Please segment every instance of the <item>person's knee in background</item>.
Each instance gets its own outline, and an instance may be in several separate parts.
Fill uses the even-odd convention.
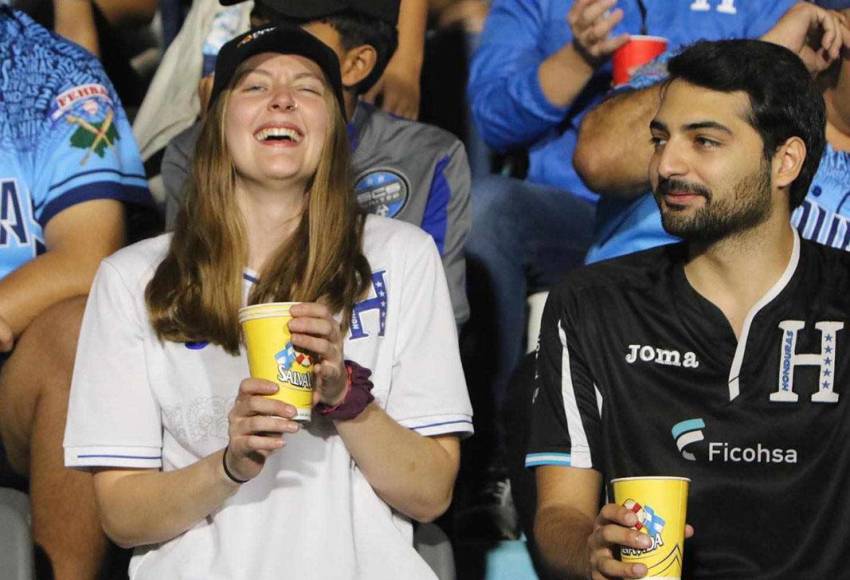
[[[54,578],[81,579],[96,577],[106,552],[107,542],[100,525],[94,500],[91,475],[64,469],[61,448],[78,335],[86,300],[83,295],[65,300],[49,308],[36,318],[21,336],[14,350],[0,372],[0,434],[10,465],[17,474],[28,478],[34,541],[46,552]]]

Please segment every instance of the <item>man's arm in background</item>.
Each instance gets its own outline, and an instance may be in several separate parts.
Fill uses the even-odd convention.
[[[540,53],[541,37],[547,26],[545,10],[537,1],[497,0],[493,4],[487,19],[479,48],[472,61],[467,92],[474,121],[483,139],[498,152],[527,145],[561,123],[570,106],[592,77],[594,70],[628,39],[627,35],[614,35],[613,30],[623,17],[623,9],[610,10],[614,3],[610,0],[577,0],[564,16],[563,27],[565,42],[561,48],[545,57]]]
[[[600,195],[626,199],[632,199],[649,190],[648,168],[653,149],[650,139],[649,124],[660,104],[662,84],[657,84],[644,89],[620,93],[602,103],[586,115],[580,127],[578,141],[572,161],[577,172],[589,188]]]
[[[379,97],[381,109],[394,115],[417,120],[420,106],[420,77],[424,59],[425,32],[427,24],[428,4],[427,0],[401,0],[398,23],[398,47],[379,80],[363,97],[367,102],[374,103]]]
[[[95,21],[95,9],[99,10],[110,24],[115,27],[144,25],[150,22],[158,8],[158,0],[54,0],[54,28],[55,32],[85,48],[97,57],[101,56]]]
[[[15,337],[19,336],[36,316],[50,306],[66,298],[87,294],[95,272],[101,260],[121,247],[125,236],[124,211],[122,202],[112,199],[96,199],[71,206],[53,217],[45,226],[45,243],[48,250],[0,280],[0,317]]]

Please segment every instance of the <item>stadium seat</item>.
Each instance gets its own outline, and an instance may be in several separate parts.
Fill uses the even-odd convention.
[[[0,576],[5,580],[31,580],[35,579],[33,553],[33,546],[31,534],[29,502],[27,496],[22,492],[9,488],[0,488]]]
[[[453,552],[450,540],[440,527],[433,523],[417,524],[414,533],[414,547],[428,564],[440,580],[456,580],[456,572]]]
[[[536,350],[537,342],[540,330],[540,324],[543,312],[548,295],[548,291],[541,291],[529,295],[527,299],[528,314],[526,353],[534,352]]]

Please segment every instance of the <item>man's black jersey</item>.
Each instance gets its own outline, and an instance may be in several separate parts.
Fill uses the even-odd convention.
[[[684,275],[686,245],[666,246],[578,270],[550,294],[543,320],[537,364],[538,372],[527,466],[560,465],[597,469],[607,482],[616,477],[651,475],[686,476],[692,480],[687,517],[697,534],[686,542],[684,577],[728,579],[796,579],[850,577],[847,566],[850,535],[850,363],[847,324],[850,313],[850,255],[801,240],[795,235],[794,252],[782,278],[748,313],[739,342],[723,313],[694,290]]]

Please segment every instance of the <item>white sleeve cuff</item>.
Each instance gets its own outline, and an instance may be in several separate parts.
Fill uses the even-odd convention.
[[[65,447],[65,466],[72,468],[108,467],[145,468],[160,468],[162,464],[162,449],[157,447],[142,447],[138,446],[126,447]]]
[[[471,415],[462,414],[446,414],[444,415],[434,415],[398,420],[401,425],[418,433],[424,436],[436,436],[448,434],[457,434],[461,437],[466,437],[472,435],[474,431]]]

